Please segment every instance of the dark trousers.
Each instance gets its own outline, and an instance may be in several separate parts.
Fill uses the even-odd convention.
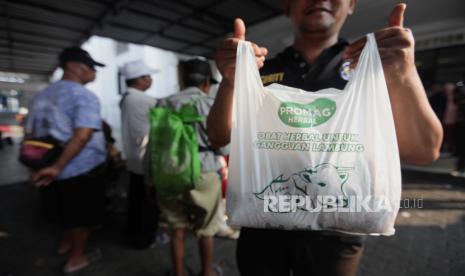
[[[155,233],[157,228],[159,212],[153,198],[148,194],[143,175],[141,175],[129,172],[129,182],[127,204],[127,214],[125,230],[125,240],[127,245],[133,248],[146,248],[154,241]]]
[[[105,187],[105,183],[103,177],[103,173],[105,169],[105,165],[103,164],[96,167],[90,171],[80,175],[67,179],[54,181],[50,185],[41,188],[42,210],[46,220],[50,222],[58,222],[66,229],[85,227],[93,227],[101,225],[104,217]]]
[[[263,229],[242,228],[237,247],[237,260],[240,273],[243,276],[287,276],[291,275],[291,270],[293,276],[352,276],[356,275],[358,265],[362,255],[363,249],[363,241],[359,238],[322,235],[316,232],[302,231],[291,231]]]

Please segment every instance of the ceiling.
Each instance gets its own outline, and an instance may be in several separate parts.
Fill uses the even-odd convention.
[[[243,18],[247,26],[247,38],[269,48],[271,56],[286,46],[291,44],[293,39],[291,23],[281,12],[281,0],[49,0],[0,0],[0,71],[20,72],[41,75],[50,75],[57,65],[56,57],[64,47],[80,45],[92,35],[107,37],[122,41],[148,45],[184,54],[211,57],[219,41],[227,34],[232,32],[232,24],[235,17]],[[465,27],[465,0],[404,0],[407,4],[405,19],[406,26],[411,27],[416,38],[424,34],[441,33],[451,30]],[[380,28],[385,27],[389,13],[400,0],[358,0],[354,14],[348,18],[340,35],[350,39],[356,38]]]
[[[108,37],[121,41],[143,44],[191,55],[211,56],[215,49],[219,40],[232,31],[232,21],[239,16],[251,26],[267,20],[280,14],[280,0],[170,0],[98,0],[0,0],[0,71],[22,72],[36,74],[50,74],[57,65],[56,57],[63,48],[82,44],[92,35]]]

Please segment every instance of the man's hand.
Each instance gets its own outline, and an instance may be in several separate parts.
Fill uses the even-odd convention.
[[[47,167],[40,170],[32,173],[31,179],[35,186],[39,187],[43,186],[47,186],[51,184],[50,183],[54,181],[61,171],[61,170],[62,169],[55,165],[54,165]]]
[[[398,83],[403,81],[405,77],[410,76],[416,70],[414,58],[414,39],[411,30],[403,27],[404,12],[406,8],[406,4],[398,4],[393,10],[389,17],[389,27],[379,30],[374,33],[376,38],[380,55],[385,73],[387,83]],[[357,63],[362,50],[366,42],[366,38],[362,38],[348,46],[343,54],[343,58],[352,60],[354,65]]]
[[[222,147],[229,143],[232,120],[232,107],[235,75],[236,57],[237,47],[240,40],[245,40],[245,35],[246,29],[244,23],[241,19],[235,19],[234,24],[234,36],[226,39],[219,43],[215,57],[216,64],[223,78],[219,86],[218,94],[208,116],[207,123],[207,128],[209,140],[213,147]],[[266,48],[260,47],[252,43],[255,54],[258,68],[260,68],[264,65],[265,57],[268,52]]]
[[[398,4],[391,13],[389,19],[389,27],[376,31],[375,35],[384,71],[392,108],[401,160],[416,165],[426,164],[438,158],[443,134],[441,125],[430,105],[420,78],[416,69],[414,57],[414,40],[411,30],[403,28],[403,21],[406,4]],[[352,59],[354,66],[357,62],[366,41],[365,37],[348,46],[343,55],[344,59]]]
[[[54,164],[50,166],[33,173],[31,177],[32,182],[37,186],[47,186],[55,180],[55,179],[71,160],[79,154],[79,153],[85,146],[91,138],[94,130],[90,128],[76,128],[71,139],[69,141],[65,147],[63,152],[58,159]]]
[[[236,60],[236,53],[238,44],[240,40],[245,40],[245,34],[246,30],[245,25],[242,19],[237,18],[234,22],[234,33],[233,37],[225,39],[221,41],[218,47],[216,52],[215,57],[216,64],[225,81],[232,85],[233,85],[234,81],[235,70]],[[253,43],[253,47],[256,57],[257,65],[259,69],[264,65],[265,57],[268,52],[266,48],[260,47]]]

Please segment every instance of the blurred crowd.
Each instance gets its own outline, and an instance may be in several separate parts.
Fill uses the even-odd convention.
[[[465,88],[462,82],[457,84],[449,82],[444,83],[435,83],[428,92],[429,92],[428,98],[433,109],[437,116],[440,120],[444,130],[444,137],[441,152],[442,156],[452,156],[457,158],[454,169],[452,172],[453,175],[465,176]]]
[[[226,223],[224,198],[227,173],[227,163],[228,147],[214,148],[209,142],[206,130],[206,119],[214,100],[210,94],[216,81],[213,77],[209,62],[202,58],[197,58],[181,61],[179,67],[180,93],[159,101],[144,93],[152,86],[152,76],[158,72],[150,68],[141,60],[135,60],[127,63],[119,70],[125,79],[126,87],[120,101],[123,149],[116,148],[111,126],[101,118],[100,102],[96,96],[84,86],[96,78],[96,67],[106,66],[96,61],[82,48],[72,47],[63,50],[59,57],[59,63],[64,72],[61,80],[51,84],[32,99],[29,108],[29,113],[24,123],[25,137],[20,153],[20,160],[26,165],[33,169],[32,181],[39,188],[45,219],[62,225],[63,233],[59,239],[58,254],[67,255],[68,259],[64,267],[64,273],[73,273],[85,268],[96,259],[95,254],[87,252],[87,244],[90,237],[103,223],[108,212],[124,212],[126,216],[122,239],[128,248],[149,249],[156,245],[171,242],[173,267],[167,274],[183,275],[184,271],[185,231],[192,230],[199,239],[199,250],[202,263],[201,275],[222,275],[222,268],[213,262],[213,236],[238,239],[239,230],[230,228]],[[150,151],[153,135],[163,135],[150,130],[153,123],[149,117],[150,110],[160,108],[180,109],[188,102],[192,102],[200,120],[189,125],[193,128],[200,164],[200,177],[196,182],[193,189],[177,194],[173,197],[164,197],[154,184],[161,181],[154,176]],[[39,162],[28,162],[30,152],[40,155]],[[52,148],[58,152],[53,160],[46,160],[43,153],[52,154]],[[164,141],[168,148],[175,141]],[[165,163],[177,162],[166,158]]]

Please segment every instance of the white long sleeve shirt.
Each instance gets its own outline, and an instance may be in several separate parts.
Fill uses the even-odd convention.
[[[121,103],[122,125],[122,133],[123,147],[127,160],[127,167],[129,171],[138,174],[143,174],[143,161],[149,137],[149,132],[150,128],[149,124],[148,113],[150,108],[154,107],[156,103],[156,99],[147,95],[142,91],[129,87],[127,90],[127,94],[123,99]]]

